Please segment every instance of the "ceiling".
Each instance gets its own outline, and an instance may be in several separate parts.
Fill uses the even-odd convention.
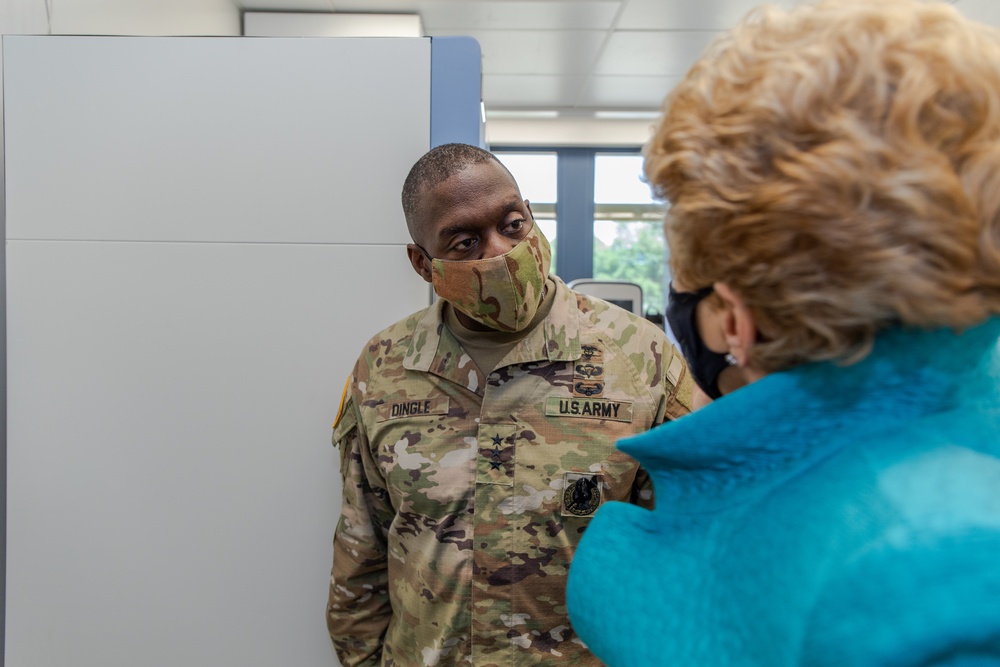
[[[470,35],[480,43],[483,55],[483,94],[489,118],[536,117],[648,117],[658,109],[665,93],[676,83],[715,36],[738,21],[759,0],[231,0],[241,10],[264,11],[419,13],[425,36]],[[1000,26],[1000,4],[993,0],[957,0],[956,6],[972,18]],[[777,4],[792,5],[797,0],[778,0]]]
[[[647,140],[662,99],[716,35],[738,22],[759,0],[0,0],[0,32],[47,32],[57,34],[241,35],[241,11],[318,13],[419,14],[425,36],[469,35],[481,44],[487,144],[492,145],[567,145],[640,146]],[[999,0],[952,0],[958,9],[970,18],[1000,27]],[[774,0],[787,7],[804,0]]]

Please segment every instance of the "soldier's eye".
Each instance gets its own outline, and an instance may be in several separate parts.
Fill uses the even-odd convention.
[[[514,220],[506,222],[504,226],[503,232],[508,235],[517,235],[525,229],[526,222],[522,217]]]
[[[468,237],[470,238],[463,239],[452,246],[452,250],[458,252],[465,252],[469,250],[474,247],[476,240],[472,237]]]

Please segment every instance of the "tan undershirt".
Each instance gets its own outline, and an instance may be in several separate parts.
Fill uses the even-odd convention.
[[[489,375],[503,358],[526,336],[546,318],[554,302],[556,286],[554,281],[550,276],[546,281],[544,297],[535,316],[526,328],[517,332],[487,331],[489,332],[472,331],[460,323],[451,304],[446,303],[443,308],[445,324],[458,340],[464,350],[484,375]]]

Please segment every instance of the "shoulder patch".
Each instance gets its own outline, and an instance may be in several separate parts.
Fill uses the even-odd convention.
[[[352,395],[348,394],[343,411],[334,427],[332,431],[332,442],[335,447],[340,447],[342,452],[342,456],[346,456],[347,451],[349,447],[345,442],[350,434],[355,431],[358,425],[358,419]]]
[[[337,415],[332,428],[336,429],[344,414],[344,409],[347,402],[347,398],[352,382],[352,375],[349,375],[345,383],[340,402]]]
[[[678,351],[671,345],[669,350],[671,357],[667,365],[666,372],[667,381],[673,387],[677,387],[680,383],[685,371],[685,364],[682,357]]]
[[[669,419],[675,419],[690,413],[693,409],[693,400],[694,384],[681,353],[671,344],[672,358],[667,368],[667,380],[674,385],[672,405],[668,407],[667,415]]]

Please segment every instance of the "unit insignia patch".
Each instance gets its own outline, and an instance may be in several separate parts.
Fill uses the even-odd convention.
[[[566,473],[564,477],[565,485],[563,496],[563,506],[564,512],[577,516],[591,516],[602,503],[602,494],[603,480],[602,475],[581,473]]]

